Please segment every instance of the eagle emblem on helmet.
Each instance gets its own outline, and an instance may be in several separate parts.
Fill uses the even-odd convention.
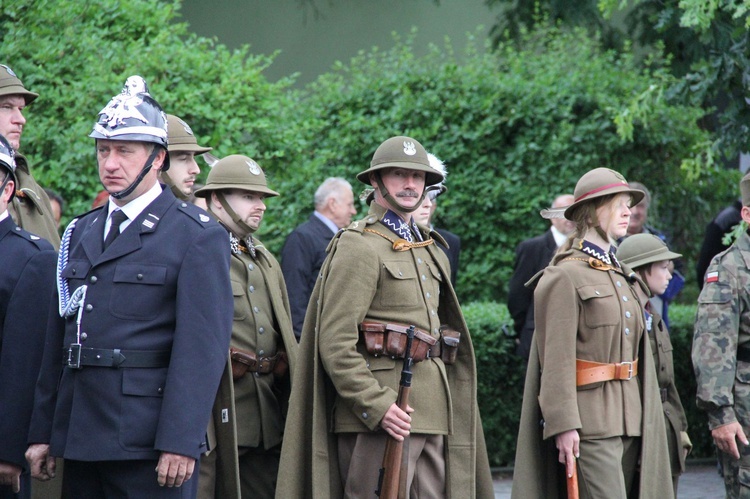
[[[260,167],[259,166],[255,161],[250,159],[245,161],[248,166],[250,172],[254,175],[260,175],[261,171]]]
[[[114,128],[125,123],[126,119],[135,119],[148,125],[148,121],[136,107],[143,103],[142,94],[149,95],[145,80],[139,76],[135,75],[128,78],[120,94],[113,97],[104,109],[99,113],[99,124]]]
[[[404,149],[403,149],[405,154],[409,156],[415,155],[417,151],[414,142],[408,141],[404,141],[403,143]]]
[[[0,65],[0,66],[4,67],[9,75],[13,77],[17,77],[17,76],[12,69],[8,66],[4,65]]]
[[[193,136],[194,134],[191,128],[186,122],[179,118],[178,117],[178,122],[182,125],[184,129],[187,134]]]

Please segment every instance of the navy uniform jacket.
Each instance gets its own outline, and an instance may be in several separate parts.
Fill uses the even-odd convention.
[[[461,246],[460,245],[461,242],[459,236],[444,229],[436,228],[434,230],[441,235],[448,245],[447,247],[439,243],[438,245],[444,252],[448,258],[451,272],[451,283],[455,290],[458,270],[459,268],[459,258]]]
[[[29,469],[24,456],[27,446],[27,437],[33,404],[34,390],[44,347],[47,313],[47,306],[55,288],[54,276],[56,263],[56,253],[49,242],[20,229],[9,216],[0,223],[0,304],[0,441],[0,461],[12,463],[25,469]]]
[[[514,323],[514,329],[519,340],[516,354],[528,360],[535,325],[534,320],[534,290],[524,285],[538,272],[547,267],[558,248],[551,230],[547,230],[544,234],[522,241],[517,247],[513,274],[509,282],[508,308]]]
[[[168,367],[141,368],[83,367],[79,370],[62,366],[62,349],[76,341],[76,316],[61,319],[56,309],[50,313],[46,344],[28,442],[50,444],[50,455],[83,461],[143,459],[157,459],[162,450],[196,458],[206,450],[205,433],[211,408],[226,360],[232,324],[232,304],[226,231],[194,205],[177,200],[167,187],[163,191],[102,253],[106,209],[99,208],[80,217],[71,235],[69,262],[61,274],[68,279],[71,293],[82,284],[88,285],[81,327],[83,347],[91,348],[171,352]]]
[[[318,217],[313,214],[308,221],[303,223],[290,233],[286,240],[281,252],[281,267],[287,287],[292,316],[294,333],[299,338],[302,328],[310,296],[316,282],[321,267],[326,257],[326,249],[334,234]]]

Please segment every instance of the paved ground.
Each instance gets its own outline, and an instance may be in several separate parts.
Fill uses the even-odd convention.
[[[715,464],[700,462],[702,463],[689,464],[686,472],[680,479],[678,490],[678,499],[719,499],[724,497],[724,489],[722,480],[717,473]],[[494,486],[496,499],[510,499],[512,480],[511,472],[505,471],[499,471],[494,474]]]

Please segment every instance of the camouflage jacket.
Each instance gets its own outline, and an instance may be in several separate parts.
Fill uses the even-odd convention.
[[[692,357],[697,383],[697,406],[708,413],[710,429],[738,421],[738,414],[747,414],[750,409],[750,362],[738,360],[738,351],[750,350],[750,268],[750,235],[746,232],[727,250],[714,257],[705,275],[704,286],[698,299],[698,306],[695,323]],[[750,424],[750,420],[739,421],[746,429]]]

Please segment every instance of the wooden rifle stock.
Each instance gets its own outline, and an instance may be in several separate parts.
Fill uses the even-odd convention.
[[[568,499],[579,499],[578,477],[577,474],[577,463],[574,458],[573,467],[573,472],[572,477],[567,477],[566,473],[567,493]]]
[[[379,473],[378,488],[375,492],[378,498],[391,499],[406,497],[405,484],[407,473],[408,459],[403,459],[403,455],[408,436],[400,442],[388,435],[381,468]],[[412,362],[411,348],[415,333],[415,326],[411,325],[407,331],[407,340],[396,405],[405,412],[408,406],[411,387],[412,374],[411,370]]]

